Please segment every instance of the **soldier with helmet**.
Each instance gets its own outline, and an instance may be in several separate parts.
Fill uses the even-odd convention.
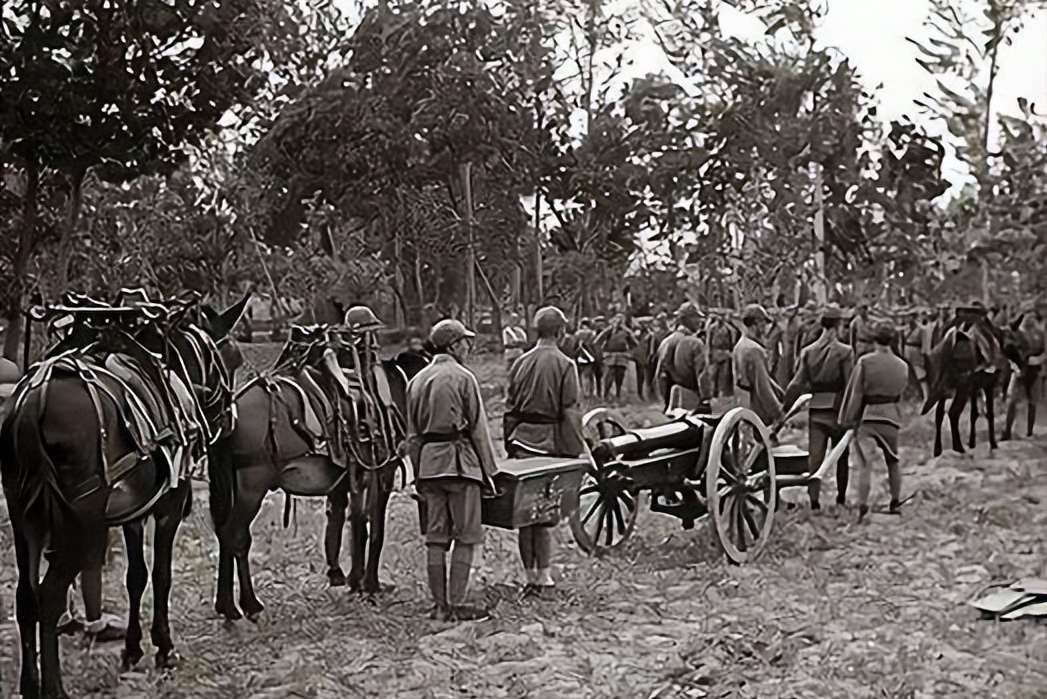
[[[701,352],[689,341],[703,324],[702,314],[691,302],[685,302],[676,312],[677,322],[676,328],[662,341],[658,348],[655,374],[657,378],[658,389],[663,401],[663,409],[669,410],[671,388],[675,385],[681,385],[697,392],[698,384],[697,380],[704,368],[704,345]],[[676,357],[682,345],[686,350],[683,357]],[[694,338],[700,346],[701,341]],[[694,386],[689,385],[693,381]]]
[[[734,347],[732,354],[732,366],[734,374],[736,393],[741,405],[754,411],[764,423],[770,425],[779,419],[782,414],[781,398],[783,394],[781,387],[771,378],[768,365],[767,351],[761,342],[765,337],[772,320],[764,307],[758,304],[750,304],[742,312],[743,334]]]
[[[856,428],[853,450],[857,467],[859,522],[868,514],[868,498],[870,487],[870,453],[875,446],[882,452],[887,466],[890,492],[890,514],[900,514],[901,475],[898,452],[898,437],[901,421],[901,415],[898,405],[908,384],[908,365],[892,351],[891,346],[895,339],[895,329],[891,324],[883,322],[873,327],[874,350],[858,358],[844,395],[839,415],[839,424],[843,429]]]
[[[407,452],[414,467],[418,493],[424,500],[428,582],[434,602],[431,618],[442,620],[476,619],[487,615],[485,610],[464,605],[475,549],[483,541],[481,493],[494,494],[495,459],[479,384],[474,374],[464,366],[475,335],[458,320],[446,319],[433,326],[429,339],[435,353],[432,363],[412,378],[407,387]],[[450,574],[448,579],[446,557],[451,550]]]
[[[517,359],[510,371],[503,430],[506,452],[511,459],[541,454],[562,457],[579,457],[585,450],[581,424],[579,376],[575,365],[557,346],[566,331],[568,321],[562,311],[553,305],[537,310],[534,321],[538,339],[536,346]],[[553,587],[554,583],[551,572],[552,541],[551,532],[552,523],[521,527],[518,531],[519,552],[525,570],[527,590]]]
[[[824,461],[830,439],[836,441],[843,436],[837,422],[843,394],[853,367],[852,349],[839,340],[839,332],[844,316],[838,307],[830,306],[821,312],[820,323],[822,333],[819,338],[801,350],[797,372],[786,389],[782,404],[791,406],[803,391],[809,391],[813,393],[809,408],[809,471],[814,474]],[[849,475],[846,451],[837,462],[837,505],[844,505]],[[820,482],[814,481],[808,487],[812,510],[820,509]]]

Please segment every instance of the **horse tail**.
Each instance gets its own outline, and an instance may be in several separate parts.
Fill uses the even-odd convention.
[[[208,460],[209,492],[209,505],[213,525],[216,531],[228,521],[232,512],[235,495],[235,483],[231,452],[227,443],[229,437],[223,437],[216,443]],[[187,507],[192,507],[190,502]]]

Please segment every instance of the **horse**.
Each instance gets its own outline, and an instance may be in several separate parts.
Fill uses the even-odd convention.
[[[225,341],[247,298],[222,313],[199,319],[202,328],[188,317],[193,301],[172,309],[152,303],[139,310],[98,305],[49,309],[60,316],[91,318],[91,323],[75,321],[69,331],[17,384],[0,429],[0,474],[14,534],[17,567],[16,612],[21,648],[20,693],[25,697],[66,698],[60,667],[57,622],[66,605],[68,589],[77,575],[101,570],[110,526],[123,525],[128,557],[127,586],[131,609],[122,660],[127,669],[142,659],[140,603],[148,578],[143,545],[144,518],[155,519],[154,565],[154,611],[151,632],[158,667],[171,667],[176,661],[168,623],[173,541],[178,526],[191,510],[191,489],[187,474],[194,460],[207,458],[212,440],[227,423],[233,394],[229,368],[222,359],[238,353]],[[143,327],[129,328],[121,323],[129,317],[148,318]],[[40,582],[41,556],[48,557],[48,570]]]
[[[335,354],[329,346],[320,357],[300,366],[278,362],[274,372],[257,378],[239,390],[235,398],[238,420],[235,429],[218,444],[218,458],[210,462],[210,499],[213,524],[219,544],[218,580],[214,609],[229,620],[256,619],[265,610],[253,588],[249,563],[251,540],[250,527],[267,492],[282,490],[289,496],[327,496],[328,519],[325,543],[329,581],[333,586],[347,583],[354,592],[379,593],[378,566],[385,533],[385,515],[397,468],[403,463],[396,455],[398,444],[387,444],[379,463],[369,463],[354,450],[341,447],[337,429],[317,430],[318,413],[328,410],[353,411],[355,403],[338,384],[346,380]],[[401,421],[406,409],[406,384],[427,362],[424,354],[408,352],[374,366],[375,382],[389,388],[384,411],[394,422]],[[337,562],[346,507],[350,509],[350,526],[352,566],[347,580]],[[234,563],[240,587],[239,608],[233,599]],[[364,420],[358,420],[347,426],[351,433],[365,428]],[[349,453],[335,455],[340,449]]]
[[[990,449],[997,449],[994,416],[994,399],[1000,368],[1006,360],[1001,349],[1001,333],[983,313],[970,314],[958,313],[940,341],[924,357],[929,387],[920,415],[926,414],[935,406],[935,436],[933,456],[940,456],[943,451],[941,429],[946,410],[945,402],[951,398],[951,403],[948,410],[953,452],[964,453],[959,430],[959,419],[966,404],[970,400],[970,429],[968,446],[973,449],[976,445],[977,397],[984,394]]]

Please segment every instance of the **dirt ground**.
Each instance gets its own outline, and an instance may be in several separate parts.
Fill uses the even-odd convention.
[[[212,610],[217,549],[207,511],[206,484],[198,483],[193,514],[178,533],[172,600],[173,631],[183,664],[174,671],[158,672],[151,665],[151,649],[135,671],[119,674],[120,643],[85,647],[80,637],[62,639],[67,690],[81,698],[356,697],[535,699],[755,697],[763,698],[908,697],[1043,697],[1047,684],[1047,623],[985,621],[966,603],[989,583],[1047,574],[1047,431],[1041,423],[1034,439],[1004,443],[993,454],[981,443],[973,453],[930,458],[931,420],[916,416],[904,432],[904,494],[916,493],[900,518],[878,513],[859,526],[853,509],[813,513],[804,508],[779,513],[770,542],[759,560],[741,567],[728,564],[717,550],[707,523],[685,532],[674,519],[643,511],[632,539],[610,555],[593,559],[579,552],[565,524],[556,530],[558,591],[552,599],[522,599],[514,532],[489,528],[471,585],[472,594],[494,607],[491,619],[455,625],[431,621],[415,505],[402,494],[393,494],[381,578],[397,587],[372,601],[326,585],[322,552],[323,500],[298,499],[296,523],[282,528],[283,494],[270,494],[255,525],[252,558],[256,587],[267,608],[259,622],[223,622]],[[10,530],[4,523],[0,537],[0,696],[13,691],[18,654],[12,605],[15,576]],[[505,371],[498,357],[476,362],[496,433]],[[122,555],[105,573],[107,611],[123,614],[126,609]],[[655,420],[657,409],[632,402],[620,410],[633,424]],[[874,505],[886,508],[886,470],[880,465],[874,483]],[[250,349],[248,360],[262,367],[272,349]],[[147,619],[151,610],[150,588],[143,603]]]

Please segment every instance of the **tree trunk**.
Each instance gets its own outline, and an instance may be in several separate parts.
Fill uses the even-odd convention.
[[[29,162],[26,169],[27,181],[23,203],[22,220],[14,262],[13,277],[13,287],[9,296],[3,300],[2,315],[8,319],[10,325],[5,332],[3,356],[20,365],[19,351],[24,325],[23,311],[27,286],[27,269],[35,234],[39,188],[39,165],[34,162]],[[21,367],[23,372],[29,367]]]
[[[71,175],[68,209],[65,225],[62,230],[54,292],[53,296],[57,297],[68,290],[70,275],[70,266],[74,244],[74,239],[80,215],[82,196],[82,186],[86,171],[78,170]]]

